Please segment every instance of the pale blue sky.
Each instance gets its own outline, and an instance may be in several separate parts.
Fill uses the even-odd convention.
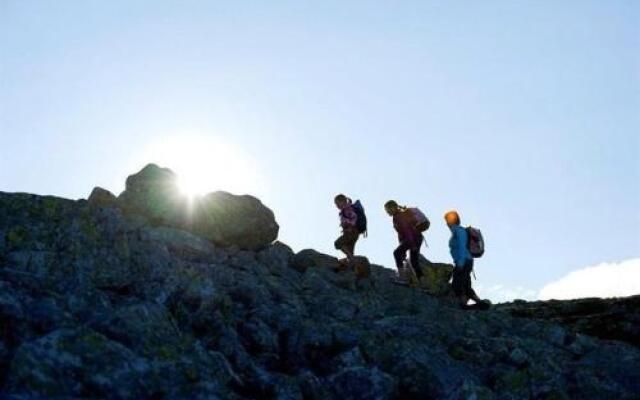
[[[464,221],[482,227],[488,243],[487,255],[476,265],[483,289],[496,285],[533,291],[573,270],[603,262],[614,262],[640,257],[640,1],[602,1],[318,2],[108,1],[0,1],[0,189],[82,198],[97,184],[119,193],[127,174],[142,166],[141,153],[169,137],[196,135],[221,138],[249,155],[264,181],[254,191],[275,211],[281,226],[281,239],[297,250],[311,247],[334,254],[332,244],[339,231],[332,196],[341,191],[363,200],[370,218],[370,237],[360,243],[358,252],[390,267],[396,237],[381,205],[390,198],[423,208],[433,220],[426,256],[437,261],[448,261],[447,232],[441,217],[448,208],[458,208]]]

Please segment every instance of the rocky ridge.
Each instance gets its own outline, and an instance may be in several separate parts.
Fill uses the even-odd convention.
[[[127,179],[126,190],[118,197],[102,189],[95,189],[87,201],[23,194],[0,193],[0,398],[277,399],[635,399],[640,391],[640,350],[624,342],[595,339],[554,323],[514,317],[508,311],[472,312],[460,310],[446,299],[389,283],[393,271],[371,264],[368,277],[358,277],[351,271],[334,272],[338,260],[308,249],[297,253],[276,240],[278,227],[272,212],[255,198],[219,192],[205,197],[195,206],[177,194],[173,172],[151,165]],[[448,278],[445,266],[426,263],[434,280]],[[441,282],[435,282],[434,291],[447,292]]]
[[[538,301],[533,302],[519,301],[499,305],[499,309],[506,311],[516,317],[529,318],[561,324],[572,331],[603,339],[623,341],[640,348],[640,295],[623,298],[588,298],[572,300],[560,300]]]

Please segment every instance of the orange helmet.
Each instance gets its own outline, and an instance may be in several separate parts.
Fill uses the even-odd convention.
[[[455,225],[460,224],[460,217],[456,210],[451,210],[444,215],[444,218],[447,224],[451,225]]]

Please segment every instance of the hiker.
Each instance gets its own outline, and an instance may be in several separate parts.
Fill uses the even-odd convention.
[[[416,216],[413,211],[418,209],[410,209],[405,206],[399,206],[397,202],[393,200],[389,200],[384,207],[388,215],[393,217],[393,225],[398,234],[399,245],[393,253],[395,261],[399,274],[401,274],[401,270],[406,259],[406,254],[408,250],[410,254],[409,260],[412,268],[419,283],[421,283],[423,275],[419,264],[420,248],[424,240],[421,229],[416,220]],[[416,282],[407,282],[412,286],[417,286]]]
[[[452,235],[449,242],[450,252],[454,262],[452,285],[455,294],[459,299],[460,305],[463,309],[480,308],[484,309],[489,307],[490,303],[479,298],[472,287],[471,276],[474,264],[474,257],[469,248],[469,230],[462,227],[459,214],[455,211],[449,211],[444,216],[446,223],[451,231]],[[470,299],[476,303],[475,307],[467,305]],[[478,253],[477,258],[483,254]]]
[[[352,200],[343,194],[340,194],[335,197],[334,202],[336,206],[340,211],[339,215],[340,221],[340,225],[342,229],[342,235],[335,241],[334,245],[336,249],[341,251],[346,255],[349,266],[354,268],[355,262],[354,256],[355,246],[361,233],[366,233],[366,219],[363,208],[359,201],[353,204]]]

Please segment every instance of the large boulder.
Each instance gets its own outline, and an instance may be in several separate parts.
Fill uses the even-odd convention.
[[[225,192],[217,191],[196,200],[192,213],[193,217],[188,220],[189,230],[206,238],[221,246],[227,247],[236,246],[242,249],[257,250],[265,247],[277,239],[279,228],[272,211],[256,198],[248,195],[238,196]]]
[[[296,253],[291,262],[291,267],[301,272],[305,272],[309,268],[326,268],[334,270],[339,268],[340,264],[337,258],[324,254],[312,249],[305,249],[297,253]]]
[[[88,199],[88,204],[93,207],[104,207],[115,206],[117,201],[116,196],[109,191],[100,187],[95,187],[92,191]]]
[[[239,196],[220,191],[190,200],[179,192],[177,175],[169,169],[161,168],[154,164],[149,164],[137,173],[127,178],[125,191],[118,197],[118,203],[125,212],[144,216],[150,223],[184,229],[203,237],[222,247],[236,247],[247,250],[257,250],[265,247],[277,239],[279,228],[272,211],[255,198],[247,195]]]
[[[173,171],[167,168],[162,168],[154,164],[148,164],[139,172],[128,177],[126,181],[125,191],[120,194],[118,201],[121,207],[126,211],[142,215],[154,223],[172,225],[181,224],[182,220],[186,215],[188,199],[180,193],[178,186],[178,177]]]
[[[451,293],[451,288],[449,283],[451,279],[453,271],[453,265],[442,263],[433,263],[421,255],[420,263],[420,267],[425,278],[425,289],[431,294],[438,296],[445,296]]]
[[[420,268],[424,277],[423,288],[430,294],[435,296],[444,297],[450,295],[452,292],[450,283],[449,283],[452,277],[453,267],[451,264],[439,263],[434,263],[420,254]],[[411,267],[406,263],[400,270],[399,273],[401,279],[410,282],[417,282],[415,273]]]

